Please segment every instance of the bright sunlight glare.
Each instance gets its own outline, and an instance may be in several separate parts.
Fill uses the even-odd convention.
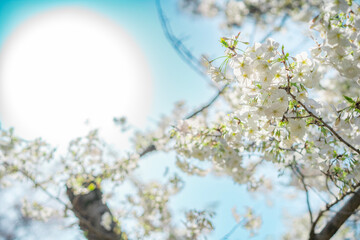
[[[152,99],[152,84],[151,73],[142,51],[128,34],[115,22],[95,12],[81,8],[68,7],[55,9],[38,15],[26,21],[17,28],[13,32],[5,41],[0,51],[0,117],[3,127],[15,127],[16,133],[24,138],[29,139],[40,137],[55,145],[61,145],[76,137],[83,135],[90,129],[99,128],[102,135],[112,143],[125,143],[117,135],[121,135],[112,122],[113,117],[126,115],[131,123],[138,127],[143,125],[150,110]]]

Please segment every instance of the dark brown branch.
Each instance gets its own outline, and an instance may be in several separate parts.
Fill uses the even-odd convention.
[[[336,214],[327,223],[320,233],[316,234],[314,233],[314,229],[316,224],[322,215],[323,215],[324,211],[320,212],[319,216],[318,217],[314,223],[312,227],[312,230],[310,234],[310,240],[327,240],[334,236],[335,234],[345,222],[356,210],[360,205],[360,187],[354,194]],[[345,196],[342,197],[342,198],[334,202],[334,204],[327,206],[327,210],[328,210],[334,205],[343,199]]]
[[[305,115],[307,116],[295,116],[293,117],[283,116],[287,119],[302,119],[312,117],[309,115]]]
[[[152,144],[150,145],[139,154],[140,156],[141,157],[142,157],[147,154],[156,150],[156,149],[155,145]]]
[[[71,210],[76,216],[79,220],[79,226],[86,234],[87,239],[92,240],[127,240],[126,234],[119,231],[119,234],[115,233],[116,222],[115,222],[109,209],[102,199],[102,193],[98,187],[86,194],[80,195],[82,194],[77,195],[71,190],[73,189],[67,187],[67,194],[72,205],[72,207],[70,206],[58,197],[52,194],[43,186],[39,183],[26,171],[5,162],[3,165],[7,168],[14,168],[25,177],[32,182],[35,188],[39,188],[47,195],[61,204],[67,209]],[[111,229],[107,230],[101,225],[102,215],[107,212],[108,212],[112,218]]]

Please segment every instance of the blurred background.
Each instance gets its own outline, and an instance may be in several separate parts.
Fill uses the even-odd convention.
[[[2,0],[0,4],[0,119],[2,128],[14,127],[16,134],[25,139],[42,138],[62,151],[66,149],[67,144],[71,139],[84,135],[91,129],[98,128],[102,137],[119,151],[125,151],[131,148],[130,139],[132,132],[121,132],[112,119],[126,116],[130,126],[145,130],[155,126],[162,115],[168,115],[178,101],[184,101],[190,110],[195,109],[209,101],[217,92],[209,78],[201,75],[179,55],[167,38],[162,27],[156,2],[148,0],[61,0],[57,1],[35,0]],[[270,194],[251,194],[246,191],[246,187],[235,184],[229,177],[218,178],[211,175],[204,177],[187,176],[176,169],[174,154],[156,153],[143,159],[137,174],[143,181],[160,178],[170,172],[177,172],[185,179],[185,189],[171,200],[172,213],[181,225],[181,211],[191,208],[202,209],[210,208],[216,211],[214,222],[215,230],[208,239],[248,239],[250,232],[238,227],[231,211],[234,206],[241,213],[248,206],[254,208],[256,214],[262,214],[263,224],[258,234],[252,239],[279,239],[287,227],[286,216],[305,213],[304,195],[293,200],[295,190],[283,189],[281,181],[277,181],[276,190]],[[177,0],[161,1],[164,15],[173,32],[197,59],[204,53],[211,59],[223,55],[223,50],[219,42],[220,37],[236,35],[238,31],[221,28],[222,20],[218,18],[207,19],[192,15],[180,9]],[[6,190],[1,188],[0,235],[5,239],[60,239],[81,239],[82,235],[76,225],[66,227],[55,220],[45,223],[19,218],[19,199],[32,192],[22,185]],[[285,43],[293,55],[310,46],[307,42],[291,33],[305,31],[305,25],[288,23],[286,30],[276,33],[271,36],[281,43]],[[258,28],[250,20],[241,28],[242,40],[251,42],[258,41],[267,35],[268,29]],[[275,179],[278,172],[266,172]],[[29,222],[24,226],[17,226],[16,222]],[[132,188],[124,186],[123,194]],[[279,198],[279,194],[288,198]]]

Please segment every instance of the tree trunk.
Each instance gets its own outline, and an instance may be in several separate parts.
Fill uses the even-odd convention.
[[[73,207],[72,206],[72,210],[76,216],[79,220],[79,224],[80,228],[84,231],[85,236],[90,240],[127,240],[127,237],[125,233],[121,232],[119,228],[114,220],[111,212],[107,205],[102,200],[102,193],[99,187],[97,187],[93,190],[85,194],[76,195],[71,188],[67,187],[67,194]],[[102,223],[102,218],[105,213],[110,214],[111,218],[111,224],[107,227],[108,229],[105,228]]]

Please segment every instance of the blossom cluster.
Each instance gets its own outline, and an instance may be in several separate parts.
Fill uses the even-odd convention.
[[[325,6],[323,12],[312,21],[311,27],[319,32],[322,39],[322,43],[319,43],[318,46],[312,49],[312,53],[316,60],[326,65],[327,64],[336,69],[340,76],[346,79],[354,81],[360,84],[360,66],[359,62],[360,58],[360,18],[359,9],[350,7],[346,2],[339,1],[337,2],[332,2]]]
[[[356,4],[343,0],[329,1],[312,0],[308,1],[275,1],[253,0],[236,1],[196,0],[181,0],[196,14],[211,17],[224,13],[227,26],[242,26],[247,16],[264,23],[282,16],[290,16],[293,20],[310,21],[310,28],[315,31],[312,37],[315,43],[314,47],[308,51],[291,56],[281,44],[270,38],[263,42],[250,45],[240,40],[240,33],[230,38],[223,37],[220,41],[225,49],[223,64],[216,65],[218,59],[208,61],[208,71],[215,84],[226,86],[221,94],[224,101],[214,109],[214,114],[191,114],[186,117],[184,105],[179,103],[172,114],[162,118],[155,130],[134,133],[134,151],[121,155],[114,152],[100,138],[96,130],[90,132],[87,136],[70,141],[66,154],[59,154],[41,139],[29,141],[16,137],[12,131],[0,130],[0,183],[2,187],[9,186],[14,180],[27,181],[58,203],[64,210],[50,208],[46,203],[24,200],[22,210],[24,214],[44,221],[52,215],[64,212],[64,218],[71,209],[65,191],[69,187],[75,195],[86,194],[109,182],[114,188],[128,181],[135,187],[136,192],[126,197],[123,211],[116,216],[106,212],[101,217],[100,225],[106,230],[110,229],[114,219],[129,220],[129,236],[135,239],[201,239],[214,229],[212,219],[215,213],[207,210],[190,210],[185,213],[183,226],[176,225],[169,207],[170,199],[183,188],[183,181],[176,175],[165,183],[155,182],[143,183],[132,174],[138,168],[141,157],[151,151],[175,151],[177,155],[176,166],[186,174],[204,176],[211,172],[218,175],[231,177],[234,182],[247,185],[248,190],[256,190],[270,181],[257,170],[262,166],[273,166],[280,172],[291,171],[290,184],[308,192],[308,188],[325,198],[338,200],[360,185],[360,10]],[[241,217],[234,208],[233,214],[236,221],[253,232],[261,227],[261,219],[250,209]],[[126,121],[121,118],[116,121],[126,130]]]
[[[358,57],[360,52],[357,38],[359,33],[357,30],[359,14],[358,9],[351,9],[348,3],[336,4],[324,6],[322,20],[326,16],[330,16],[331,22],[316,20],[312,28],[318,29],[325,39],[323,43],[317,44],[312,51],[313,59],[305,52],[292,57],[278,43],[271,39],[263,43],[257,43],[243,50],[239,49],[239,35],[229,38],[222,38],[221,42],[226,48],[225,53],[226,61],[219,67],[214,66],[213,61],[209,61],[209,72],[215,82],[228,84],[229,86],[224,96],[231,108],[228,114],[219,115],[218,119],[209,126],[205,122],[194,119],[183,121],[175,128],[176,146],[178,153],[186,159],[193,158],[201,160],[208,159],[215,166],[221,166],[222,170],[239,182],[245,182],[251,179],[241,168],[243,164],[242,153],[251,152],[259,153],[265,159],[280,164],[284,168],[294,165],[300,165],[302,169],[317,169],[316,176],[325,177],[321,173],[326,172],[332,176],[336,184],[340,184],[346,189],[360,181],[359,175],[353,173],[359,172],[359,153],[360,145],[359,136],[360,121],[359,86],[354,85],[359,75],[359,64]],[[325,102],[317,90],[326,88],[321,85],[333,76],[324,73],[334,68],[346,82],[352,84],[355,95],[338,98],[335,106],[335,101]],[[197,169],[186,163],[179,164],[185,169]],[[343,51],[344,57],[333,58],[339,51]],[[233,74],[228,74],[225,69],[228,64]],[[336,40],[326,35],[337,36]]]
[[[189,239],[200,239],[200,237],[209,233],[214,229],[213,222],[212,224],[211,219],[214,215],[214,212],[210,211],[202,210],[204,211],[192,210],[191,210],[186,213],[186,223],[185,221],[186,228],[186,238]]]

